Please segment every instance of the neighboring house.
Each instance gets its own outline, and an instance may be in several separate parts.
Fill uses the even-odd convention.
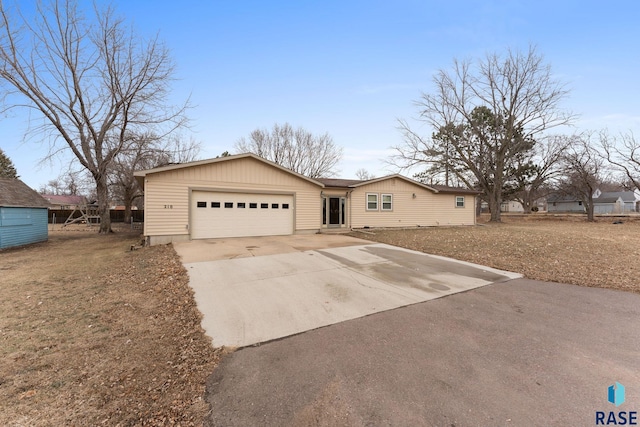
[[[51,205],[50,209],[55,210],[70,210],[74,209],[79,206],[87,205],[87,201],[84,196],[72,195],[60,195],[42,194],[42,197],[46,199]]]
[[[640,190],[630,191],[606,192],[596,189],[593,194],[594,214],[618,214],[636,212],[640,212]],[[586,212],[582,201],[577,197],[569,195],[553,194],[548,199],[548,212],[577,212],[582,213]]]
[[[242,154],[134,172],[135,176],[144,187],[145,197],[145,212],[144,233],[150,245],[194,239],[243,236],[284,235],[299,233],[314,233],[328,229],[341,229],[376,227],[403,227],[475,224],[475,198],[478,192],[471,190],[422,184],[400,175],[394,175],[365,181],[334,179],[311,179],[252,154]]]
[[[500,207],[501,212],[504,212],[509,213],[507,212],[516,213],[523,213],[524,211],[523,204],[518,201],[513,200],[509,201],[504,201],[501,205],[501,209]]]
[[[524,209],[522,203],[516,200],[511,200],[509,201],[503,201],[501,204],[500,211],[504,213],[524,213]],[[533,206],[532,211],[537,212],[542,212],[546,211],[546,198],[540,198],[535,201]],[[483,201],[481,204],[481,212],[486,213],[490,212],[489,206],[487,202]]]
[[[550,213],[557,213],[561,212],[566,213],[585,213],[586,211],[582,201],[575,196],[569,195],[555,194],[551,194],[547,199],[547,211]]]
[[[599,214],[618,214],[636,212],[640,211],[639,209],[640,203],[640,190],[615,192],[601,192],[597,190],[596,194],[598,194],[597,198],[594,198],[594,213]]]
[[[47,216],[49,203],[35,191],[18,179],[10,179],[0,178],[0,249],[40,242],[48,240],[48,229]]]

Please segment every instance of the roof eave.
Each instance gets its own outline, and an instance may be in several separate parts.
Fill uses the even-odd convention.
[[[439,192],[438,190],[429,186],[399,174],[388,175],[383,177],[377,178],[359,183],[351,186],[348,188],[355,188],[375,183],[394,178],[398,178],[406,181],[429,190],[435,193]]]
[[[143,182],[145,177],[149,174],[161,173],[164,172],[191,167],[202,166],[227,161],[245,158],[251,158],[267,164],[274,167],[312,183],[324,189],[324,184],[311,178],[305,176],[282,166],[276,163],[263,158],[252,153],[243,153],[241,154],[233,155],[179,164],[173,165],[169,165],[147,170],[135,171],[134,176],[136,179],[141,178],[138,182]]]

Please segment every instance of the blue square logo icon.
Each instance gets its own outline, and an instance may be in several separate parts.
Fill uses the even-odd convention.
[[[617,407],[624,403],[625,399],[625,387],[617,381],[614,385],[609,386],[608,391],[608,401],[613,404]]]

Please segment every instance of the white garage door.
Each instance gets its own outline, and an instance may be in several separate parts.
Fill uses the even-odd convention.
[[[229,237],[283,235],[293,234],[293,195],[287,195],[192,191],[191,204],[191,237],[195,239]]]

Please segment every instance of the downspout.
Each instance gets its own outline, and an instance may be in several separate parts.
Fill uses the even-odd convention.
[[[346,192],[346,196],[348,208],[348,223],[349,221],[348,228],[352,231],[353,231],[352,224],[352,209],[350,200],[351,198],[351,194],[354,190],[352,189]]]
[[[477,195],[474,195],[473,214],[473,220],[474,218],[473,224],[474,226],[477,225],[477,206],[478,200]]]

